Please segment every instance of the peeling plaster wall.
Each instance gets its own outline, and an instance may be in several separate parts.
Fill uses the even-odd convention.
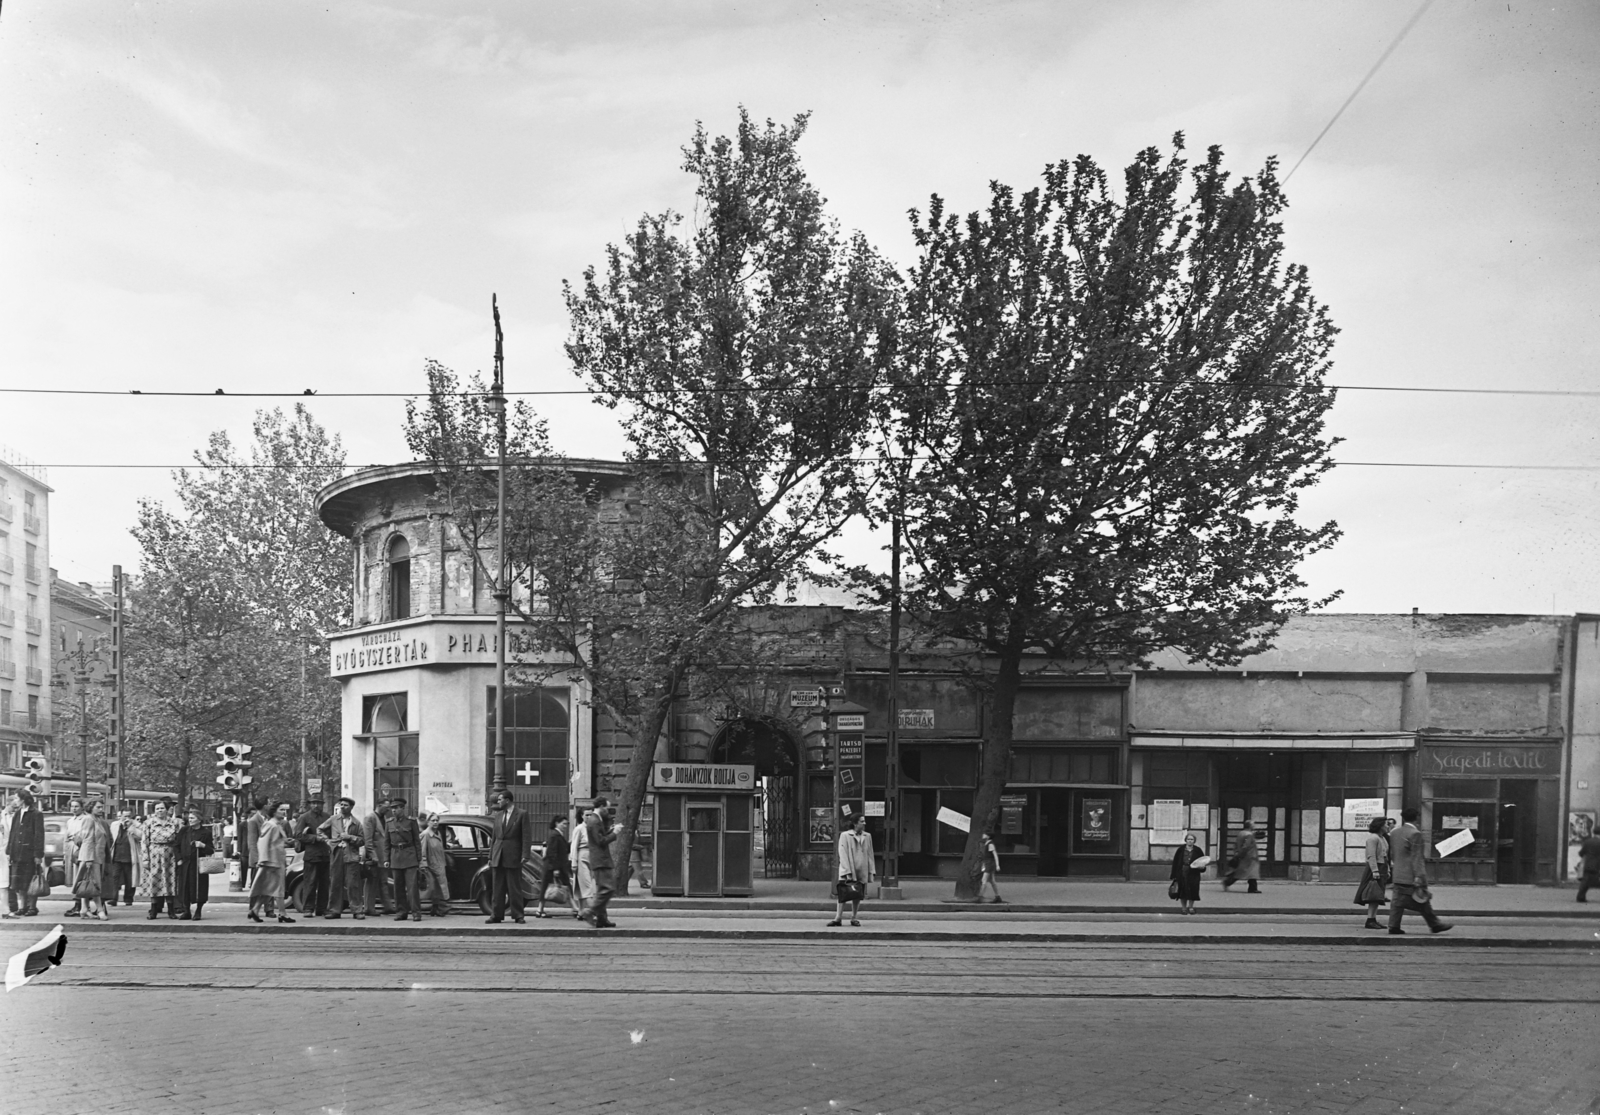
[[[1247,678],[1218,675],[1155,675],[1141,675],[1132,720],[1134,728],[1145,730],[1185,730],[1197,732],[1389,732],[1401,730],[1402,680]]]

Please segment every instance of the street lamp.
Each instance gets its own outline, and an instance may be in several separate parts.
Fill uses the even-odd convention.
[[[509,587],[507,583],[508,560],[505,533],[506,489],[506,401],[504,392],[503,337],[496,295],[491,298],[495,335],[494,380],[486,403],[496,419],[497,457],[497,497],[496,530],[498,571],[493,595],[496,601],[496,699],[493,792],[498,795],[506,790],[504,734],[505,706],[504,695],[506,676],[506,622]]]
[[[80,798],[87,809],[88,801],[88,729],[86,701],[90,665],[100,663],[98,642],[89,648],[85,646],[81,630],[77,635],[77,648],[69,651],[65,630],[61,636],[63,658],[74,664],[73,676],[78,698],[80,757]]]

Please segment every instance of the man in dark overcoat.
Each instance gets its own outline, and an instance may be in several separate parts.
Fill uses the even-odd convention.
[[[488,923],[503,922],[509,905],[513,922],[524,923],[525,898],[522,887],[522,872],[526,842],[526,811],[517,807],[510,792],[502,791],[497,799],[498,812],[493,816],[490,855],[492,910]]]

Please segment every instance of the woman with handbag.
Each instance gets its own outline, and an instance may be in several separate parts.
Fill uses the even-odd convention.
[[[182,822],[169,813],[169,801],[157,802],[145,825],[142,844],[142,878],[139,894],[152,900],[146,919],[155,920],[165,906],[169,918],[177,919],[176,888],[176,840]]]
[[[81,903],[81,917],[110,921],[104,897],[106,873],[111,858],[112,842],[109,824],[105,817],[105,804],[97,800],[92,803],[71,839],[75,850],[74,862],[75,866],[72,890],[75,899]]]
[[[1184,843],[1175,853],[1170,872],[1169,897],[1180,901],[1180,915],[1191,915],[1195,914],[1194,903],[1200,899],[1200,883],[1210,859],[1198,848],[1196,835],[1188,832],[1184,838]]]
[[[871,836],[865,831],[866,819],[865,814],[856,814],[853,819],[851,828],[840,834],[838,845],[838,879],[836,883],[836,917],[827,924],[831,927],[842,926],[844,907],[848,901],[851,906],[851,926],[859,927],[858,913],[860,904],[865,898],[866,886],[875,876],[874,852]]]
[[[209,896],[209,878],[215,864],[216,871],[222,868],[222,860],[216,856],[214,837],[210,826],[202,824],[199,810],[191,806],[186,813],[186,824],[178,831],[175,842],[177,883],[177,900],[180,910],[178,920],[201,920],[203,908]]]
[[[274,808],[272,818],[261,825],[256,855],[258,871],[250,893],[250,905],[246,916],[257,923],[263,922],[258,910],[264,907],[269,911],[277,909],[277,921],[281,923],[293,923],[295,919],[288,917],[283,904],[287,861],[287,833],[291,803],[282,800]]]
[[[1378,909],[1386,903],[1386,891],[1390,881],[1389,851],[1386,833],[1388,823],[1384,817],[1373,817],[1368,827],[1368,835],[1365,839],[1365,854],[1366,866],[1353,900],[1358,905],[1365,905],[1368,909],[1368,916],[1364,927],[1368,929],[1384,928],[1377,918]]]

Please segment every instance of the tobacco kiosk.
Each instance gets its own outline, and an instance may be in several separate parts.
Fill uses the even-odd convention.
[[[655,795],[652,893],[657,894],[695,897],[750,896],[753,892],[754,829],[757,786],[754,765],[724,765],[697,763],[655,763],[651,783]]]

